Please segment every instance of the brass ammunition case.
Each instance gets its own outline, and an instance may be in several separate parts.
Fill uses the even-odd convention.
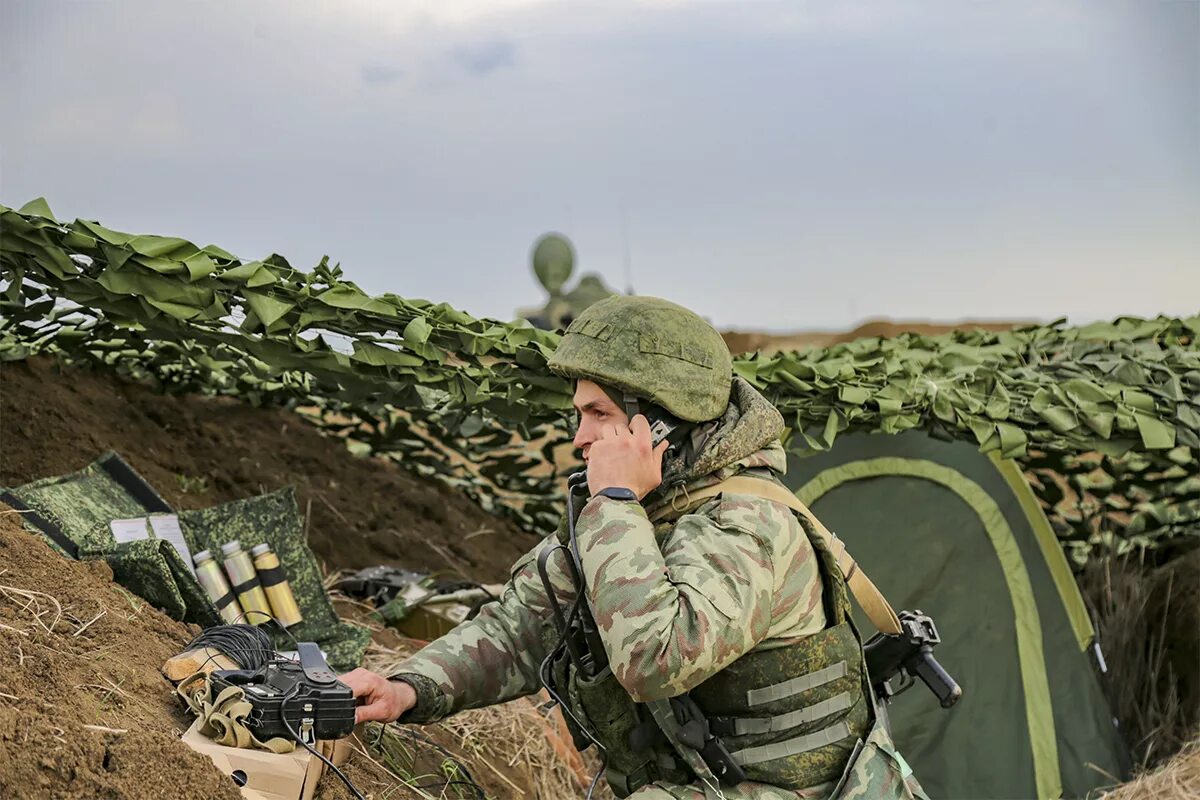
[[[268,544],[263,543],[251,548],[250,553],[261,584],[268,599],[276,621],[283,627],[288,627],[302,621],[303,617],[277,555],[273,551]]]
[[[260,583],[251,558],[242,548],[238,539],[222,545],[221,549],[226,573],[243,611],[242,620],[250,624],[258,625],[268,622],[272,617],[269,603]]]
[[[240,622],[242,618],[242,609],[225,576],[220,567],[213,559],[209,550],[203,550],[193,556],[197,580],[216,607],[220,616],[225,622],[233,624]]]

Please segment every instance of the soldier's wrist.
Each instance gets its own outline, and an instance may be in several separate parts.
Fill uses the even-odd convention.
[[[638,502],[638,495],[636,491],[630,488],[623,486],[610,486],[597,491],[593,496],[594,499],[601,497],[623,502]]]
[[[413,691],[416,697],[413,705],[400,715],[396,721],[410,723],[420,723],[435,722],[447,716],[449,708],[449,699],[436,682],[425,676],[415,673],[400,673],[387,677],[390,682],[407,684]]]

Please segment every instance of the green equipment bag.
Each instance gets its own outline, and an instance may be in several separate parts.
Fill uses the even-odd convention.
[[[43,479],[0,493],[0,499],[20,512],[25,526],[43,534],[51,546],[68,556],[82,560],[104,559],[112,569],[116,581],[174,618],[207,627],[221,623],[213,605],[176,549],[166,540],[150,538],[118,543],[108,525],[114,520],[175,513],[154,489],[115,453],[110,452],[75,473]],[[178,512],[179,527],[191,552],[207,549],[219,552],[220,544],[239,538],[246,549],[266,541],[278,556],[305,620],[288,630],[298,640],[316,642],[326,653],[329,664],[340,671],[358,666],[371,634],[367,629],[339,621],[324,589],[319,568],[304,539],[301,520],[291,487],[262,496],[230,502],[209,509]],[[275,644],[281,649],[292,649],[291,637],[277,634]]]

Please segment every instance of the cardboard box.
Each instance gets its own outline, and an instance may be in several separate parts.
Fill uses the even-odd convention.
[[[208,757],[218,769],[240,785],[240,792],[245,800],[312,800],[317,784],[325,770],[325,764],[300,745],[290,754],[275,754],[263,750],[222,746],[199,733],[201,720],[197,719],[183,736],[182,741],[194,750]],[[335,741],[319,741],[316,746],[319,751],[339,767],[348,759],[350,749],[347,738]]]

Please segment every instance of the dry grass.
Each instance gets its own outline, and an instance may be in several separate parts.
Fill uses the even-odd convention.
[[[545,800],[578,796],[581,786],[591,777],[584,775],[582,763],[568,741],[564,741],[548,714],[526,699],[456,715],[441,724],[457,741],[459,751],[473,764],[477,764],[501,778],[513,791],[512,797]],[[532,795],[512,782],[501,768],[506,766],[508,774],[515,770],[527,773],[531,779]]]
[[[1141,800],[1148,797],[1157,800],[1192,800],[1200,796],[1200,738],[1187,746],[1169,761],[1157,769],[1102,795],[1099,800]]]
[[[0,596],[21,607],[44,632],[50,635],[54,635],[54,628],[63,617],[63,609],[58,599],[46,593],[9,586],[0,585]],[[48,625],[44,619],[50,615],[53,609],[53,616]]]
[[[428,739],[413,738],[415,732],[408,726],[389,726],[371,747],[381,766],[410,786],[429,784],[431,776],[427,768],[424,774],[414,774],[422,750],[428,750],[434,740],[467,768],[475,780],[496,787],[495,795],[521,800],[552,800],[580,796],[593,776],[575,751],[558,714],[529,698],[490,707],[462,712],[438,724],[422,728]],[[382,674],[389,674],[413,649],[408,647],[388,648],[372,642],[363,665]],[[442,764],[442,777],[452,779],[453,768]],[[606,793],[597,792],[596,798],[609,797]]]
[[[1200,549],[1158,568],[1149,568],[1128,557],[1090,563],[1080,578],[1081,587],[1095,610],[1098,637],[1109,669],[1103,681],[1137,771],[1152,770],[1200,735]]]

